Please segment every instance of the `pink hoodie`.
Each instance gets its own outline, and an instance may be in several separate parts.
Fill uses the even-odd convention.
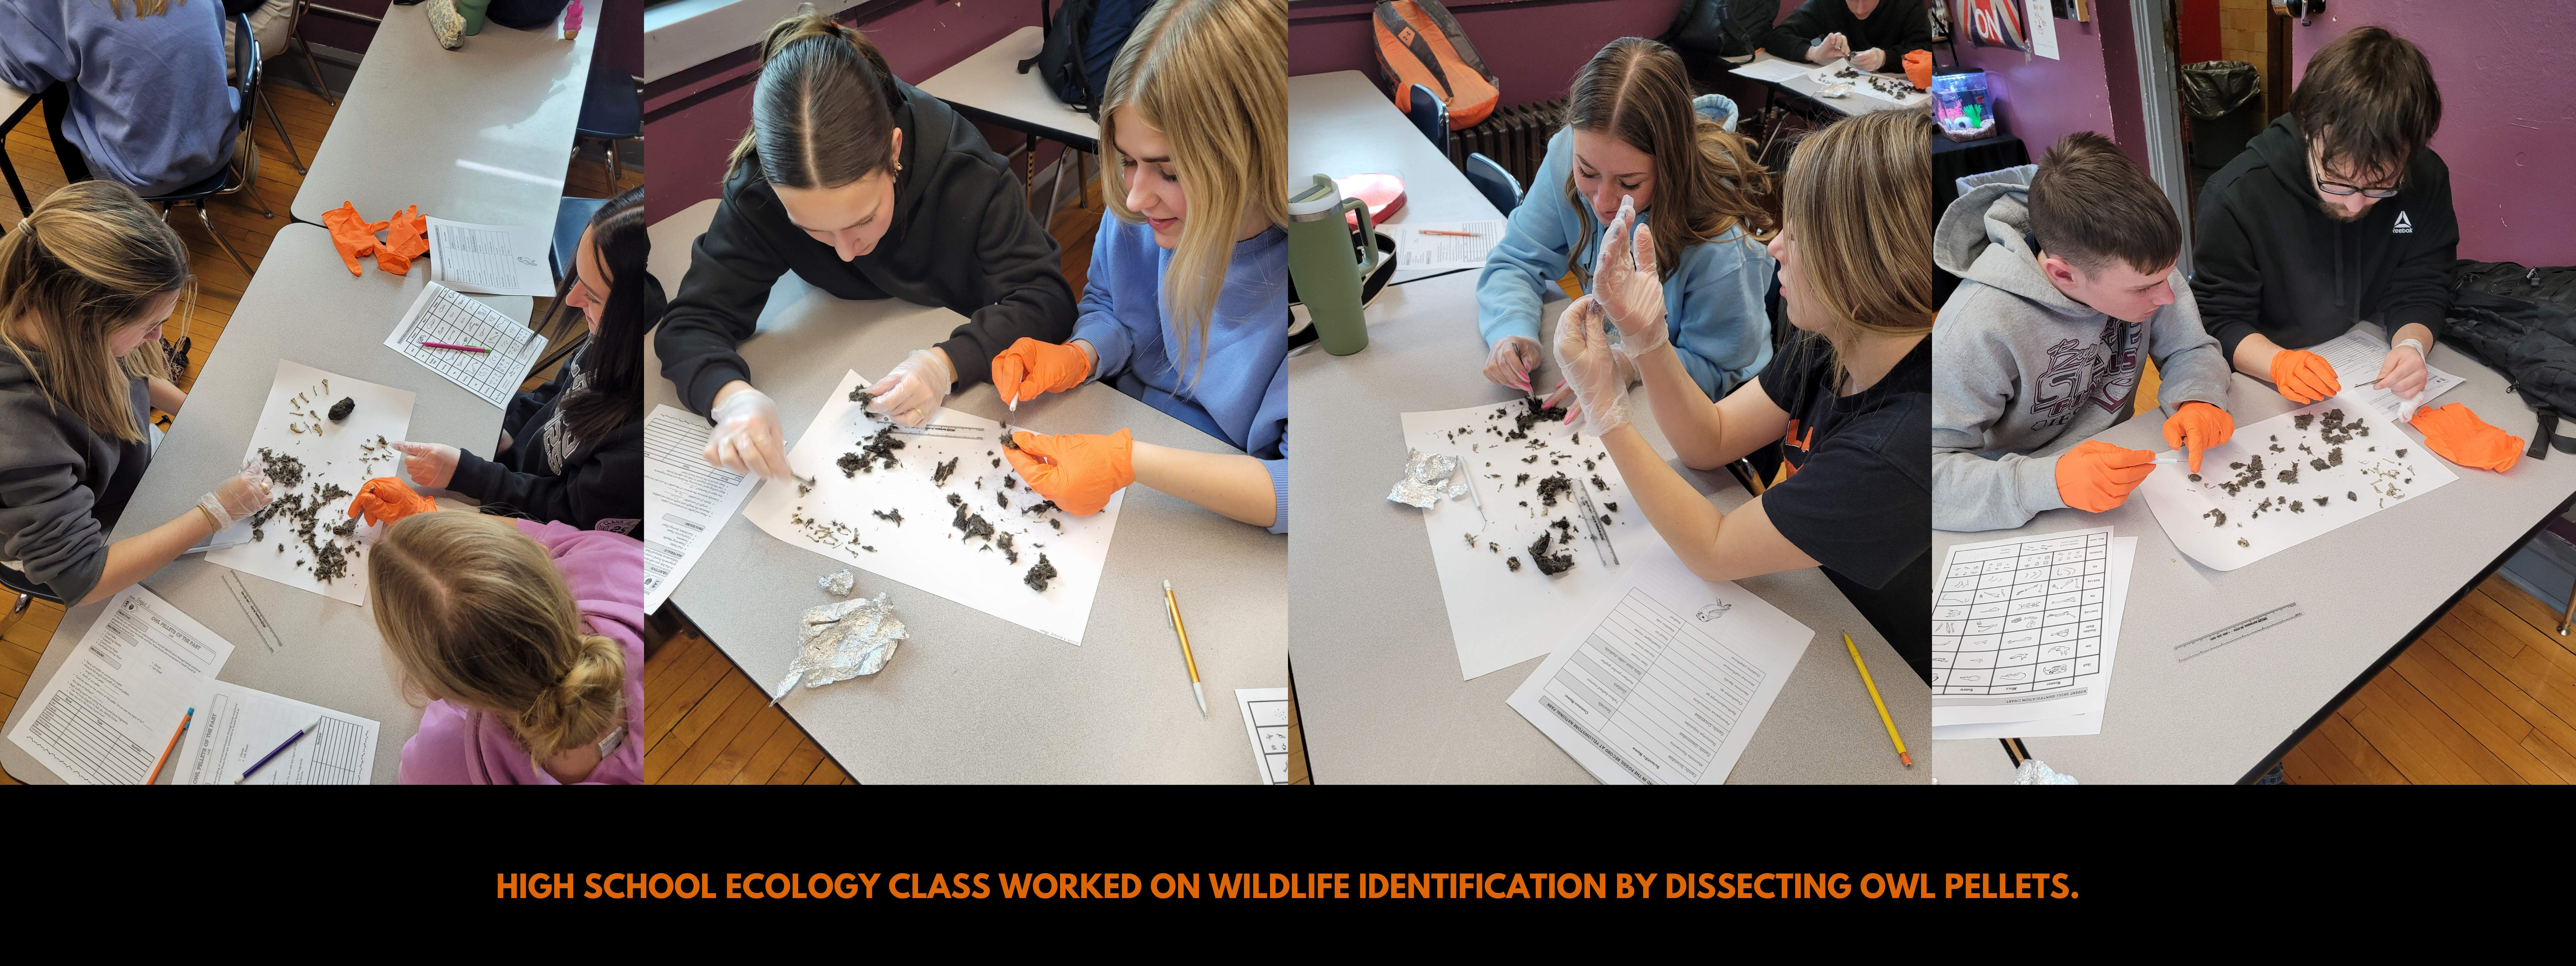
[[[643,767],[645,614],[642,608],[643,545],[634,538],[610,532],[581,530],[565,524],[515,520],[520,532],[546,546],[592,632],[617,640],[625,650],[627,734],[624,741],[581,784],[642,784]],[[502,719],[439,699],[425,707],[418,733],[404,745],[397,780],[404,784],[478,784],[549,785],[562,784],[536,764]]]

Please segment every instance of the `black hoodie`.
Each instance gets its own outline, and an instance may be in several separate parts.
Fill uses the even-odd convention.
[[[943,306],[970,319],[940,345],[955,367],[959,386],[988,381],[990,358],[1023,336],[1057,344],[1069,338],[1076,313],[1072,292],[1060,272],[1058,248],[1041,220],[1030,213],[1021,184],[975,129],[944,103],[897,81],[901,99],[892,114],[903,135],[892,224],[873,251],[844,263],[833,248],[792,224],[754,158],[729,179],[709,229],[694,242],[691,264],[654,338],[663,374],[672,381],[691,410],[705,415],[722,385],[752,375],[735,347],[756,332],[757,320],[777,279],[787,271],[842,299],[898,298],[915,304]]]
[[[1930,49],[1930,27],[1923,0],[1883,0],[1866,19],[1853,15],[1846,0],[1808,0],[1771,30],[1761,44],[1775,56],[1802,61],[1811,47],[1833,33],[1843,33],[1853,54],[1873,49],[1884,50],[1886,58],[1879,71],[1900,72],[1907,52]]]
[[[2423,324],[2438,338],[2451,297],[2447,273],[2456,253],[2458,234],[2446,164],[2428,148],[2413,156],[2397,196],[2379,201],[2356,222],[2338,222],[2324,213],[2308,172],[2306,144],[2293,115],[2283,114],[2248,144],[2247,149],[2209,179],[2200,196],[2192,287],[2203,322],[2230,360],[2244,337],[2259,332],[2283,348],[2305,348],[2339,337],[2364,318],[2379,321],[2390,334],[2407,323]]]
[[[507,407],[503,428],[512,438],[512,448],[487,459],[462,449],[449,489],[482,502],[484,512],[609,531],[642,539],[644,444],[643,420],[640,413],[600,436],[585,440],[575,437],[559,406],[574,387],[586,385],[587,348],[557,376],[533,391],[519,393]]]

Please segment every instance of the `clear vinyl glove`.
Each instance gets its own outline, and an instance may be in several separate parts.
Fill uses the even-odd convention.
[[[1886,52],[1881,48],[1872,48],[1851,55],[1851,65],[1859,70],[1866,72],[1877,72],[1886,64]]]
[[[869,388],[872,396],[867,408],[909,428],[923,425],[944,401],[956,379],[956,374],[942,352],[930,348],[915,351]]]
[[[1529,393],[1533,391],[1531,376],[1542,363],[1541,347],[1535,339],[1519,336],[1507,336],[1494,343],[1481,374],[1491,382]]]
[[[452,480],[460,460],[460,450],[456,447],[439,444],[400,441],[392,444],[396,450],[404,455],[403,468],[413,483],[427,487],[445,489]]]
[[[1633,199],[1623,195],[1620,211],[1606,230],[1594,282],[1594,291],[1600,308],[1619,334],[1618,349],[1634,360],[1668,343],[1663,283],[1658,270],[1651,228],[1637,227]]]
[[[203,495],[197,505],[213,516],[216,531],[221,531],[269,506],[273,500],[272,483],[255,464],[247,463],[239,474],[222,482],[213,491]]]
[[[715,424],[703,455],[708,462],[734,472],[748,472],[772,479],[790,478],[776,404],[770,397],[746,384],[744,388],[716,402],[709,415]]]
[[[1560,320],[1556,340],[1556,357],[1567,389],[1580,409],[1583,431],[1597,438],[1629,422],[1626,403],[1626,387],[1616,348],[1610,345],[1604,310],[1594,296],[1587,295],[1568,306]]]

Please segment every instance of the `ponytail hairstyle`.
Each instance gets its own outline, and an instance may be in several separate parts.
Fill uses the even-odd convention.
[[[1682,264],[1681,250],[1739,227],[1755,242],[1767,242],[1777,225],[1761,201],[1772,189],[1767,171],[1752,159],[1746,139],[1694,113],[1689,72],[1680,57],[1663,43],[1630,36],[1607,44],[1578,72],[1570,87],[1563,123],[1567,129],[1611,136],[1654,159],[1654,196],[1645,220],[1652,230],[1660,279],[1669,280]],[[1563,191],[1582,216],[1586,227],[1569,263],[1586,289],[1591,283],[1585,252],[1605,230],[1577,189],[1571,169]]]
[[[756,158],[761,173],[771,185],[796,189],[835,188],[894,169],[892,106],[901,99],[893,77],[880,51],[857,30],[822,15],[808,2],[770,28],[761,46],[762,67],[754,88],[751,126],[732,151],[727,170],[728,180]]]
[[[559,751],[595,743],[625,720],[625,685],[629,672],[622,647],[612,638],[586,632],[575,601],[544,547],[519,532],[510,519],[465,512],[416,513],[395,523],[374,543],[369,557],[370,607],[408,698],[424,705],[427,693],[505,721],[537,766]]]
[[[1893,337],[1929,333],[1939,307],[1934,295],[1931,139],[1935,126],[1928,109],[1876,111],[1836,122],[1802,140],[1793,151],[1782,185],[1783,216],[1797,246],[1805,283],[1829,321],[1820,332],[1839,359],[1847,357],[1862,335]]]
[[[1123,222],[1136,225],[1145,219],[1125,206],[1124,166],[1128,163],[1115,143],[1119,114],[1164,133],[1188,203],[1188,213],[1164,276],[1161,297],[1181,360],[1196,343],[1202,368],[1209,325],[1226,278],[1244,212],[1258,209],[1272,224],[1286,225],[1286,21],[1284,0],[1160,0],[1141,16],[1112,68],[1100,113],[1103,196],[1110,211]]]
[[[149,340],[121,358],[108,355],[115,332],[135,324],[143,311],[165,293],[183,292],[180,313],[192,312],[194,288],[185,244],[151,207],[125,185],[95,180],[75,183],[53,192],[0,241],[0,341],[32,374],[51,405],[69,412],[96,434],[134,443],[145,438],[130,397],[130,378],[169,377],[167,359],[156,340]],[[36,334],[42,345],[40,364],[12,331],[22,326]]]
[[[642,415],[643,333],[659,319],[667,306],[662,290],[646,269],[650,249],[644,210],[645,188],[640,186],[624,192],[596,211],[587,224],[609,290],[601,311],[599,330],[580,356],[586,388],[561,400],[560,408],[572,437],[586,441],[598,439]]]

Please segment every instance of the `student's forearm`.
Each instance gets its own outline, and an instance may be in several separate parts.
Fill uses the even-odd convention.
[[[2276,355],[2284,350],[2265,336],[2258,333],[2248,335],[2238,343],[2231,361],[2237,370],[2260,379],[2270,380],[2270,368]]]
[[[1710,555],[1725,515],[1693,488],[1687,480],[1670,468],[1631,424],[1613,429],[1602,441],[1634,499],[1656,531],[1695,572],[1706,576],[1705,568],[1716,565]]]
[[[178,413],[186,401],[187,395],[168,380],[157,377],[148,380],[148,393],[151,405],[155,408],[174,415]]]
[[[2390,337],[2390,345],[2393,350],[2402,342],[2408,339],[2414,339],[2418,345],[2423,347],[2425,360],[2429,363],[2429,352],[2435,341],[2431,331],[2425,324],[2409,323],[2399,327]]]
[[[77,603],[84,605],[105,600],[173,561],[192,547],[213,536],[212,522],[201,509],[192,507],[176,518],[147,532],[111,543],[99,578],[88,595]]]
[[[1723,452],[1724,424],[1720,411],[1702,391],[1680,360],[1678,350],[1667,344],[1636,360],[1657,424],[1683,464],[1699,470],[1715,469],[1726,462]]]
[[[1241,522],[1268,527],[1277,521],[1277,499],[1270,473],[1260,460],[1250,456],[1218,454],[1176,449],[1139,442],[1132,445],[1132,464],[1137,482]]]

